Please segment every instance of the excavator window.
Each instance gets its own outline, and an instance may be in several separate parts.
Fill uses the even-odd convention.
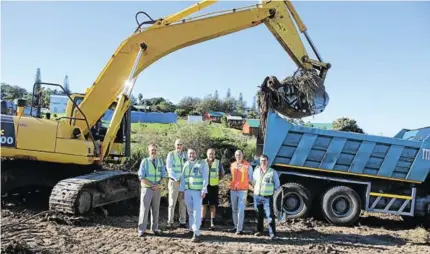
[[[110,124],[112,113],[115,110],[116,104],[114,101],[111,105],[97,122],[91,130],[93,136],[95,140],[99,140],[103,142],[108,128]],[[127,125],[129,124],[128,121],[131,116],[131,112],[126,112],[122,120],[118,131],[114,139],[114,143],[119,143],[125,145],[125,154],[122,156],[127,156],[129,150],[130,144],[130,129]],[[83,94],[82,94],[72,96],[75,103],[79,106],[81,102],[85,99]],[[72,113],[76,107],[73,104],[69,117]]]

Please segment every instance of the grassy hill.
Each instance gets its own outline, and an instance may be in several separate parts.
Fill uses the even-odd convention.
[[[152,123],[132,123],[131,130],[132,128],[132,133],[136,133],[141,132],[144,130],[150,130],[157,133],[161,134],[169,132],[173,128],[178,126],[183,127],[188,125],[187,120],[183,119],[179,119],[177,123],[175,124]],[[241,130],[234,129],[225,127],[218,123],[213,123],[208,125],[211,135],[211,137],[215,138],[219,138],[232,135],[237,136],[242,136]]]

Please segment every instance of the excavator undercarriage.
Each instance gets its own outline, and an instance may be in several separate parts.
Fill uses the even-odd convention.
[[[130,172],[118,170],[110,170],[97,166],[91,165],[87,166],[68,164],[50,163],[46,162],[17,159],[3,159],[2,164],[1,181],[2,195],[21,195],[25,198],[28,192],[50,189],[49,204],[49,210],[76,215],[86,214],[95,208],[128,199],[138,197],[140,193],[140,181],[135,172]]]
[[[66,179],[65,179],[56,184],[52,191],[49,201],[49,209],[65,213],[78,214],[84,214],[90,211],[91,209],[131,198],[137,197],[140,192],[140,182],[136,174],[128,172],[118,171],[99,171],[89,174]]]

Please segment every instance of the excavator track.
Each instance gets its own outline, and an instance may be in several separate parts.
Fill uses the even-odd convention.
[[[120,171],[100,171],[92,173],[62,180],[57,183],[52,190],[49,201],[49,209],[52,211],[76,215],[82,215],[87,213],[94,208],[136,197],[140,194],[140,181],[136,173]]]

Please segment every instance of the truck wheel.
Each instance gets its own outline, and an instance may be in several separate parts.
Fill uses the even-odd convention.
[[[297,183],[288,183],[280,187],[274,194],[274,212],[277,217],[282,213],[285,213],[287,219],[302,218],[307,216],[310,210],[311,204],[311,196],[306,188],[301,185]]]
[[[337,186],[330,189],[323,195],[322,202],[322,206],[323,214],[325,218],[329,223],[339,226],[348,226],[353,224],[357,221],[360,216],[361,208],[361,202],[360,198],[356,192],[352,189],[348,187],[344,186]]]

